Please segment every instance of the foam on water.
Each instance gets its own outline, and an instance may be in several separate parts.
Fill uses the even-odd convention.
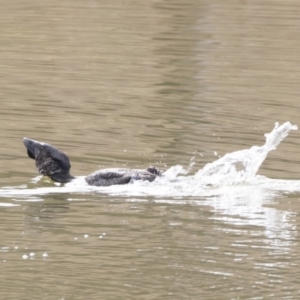
[[[50,187],[45,187],[46,178],[41,176],[34,178],[29,184],[15,187],[4,187],[0,189],[0,197],[10,199],[3,202],[2,206],[6,206],[6,209],[13,209],[7,207],[23,205],[22,201],[45,201],[44,195],[53,194],[66,194],[69,201],[82,201],[92,199],[99,199],[98,194],[106,195],[113,201],[123,196],[125,202],[135,203],[152,202],[165,205],[180,205],[205,206],[214,213],[209,217],[219,222],[238,225],[239,231],[241,225],[259,226],[264,228],[268,250],[276,252],[278,248],[288,252],[297,234],[294,223],[296,211],[277,209],[273,204],[276,197],[282,198],[282,194],[300,192],[300,180],[284,180],[270,179],[263,176],[256,175],[257,171],[269,152],[275,149],[282,140],[293,130],[298,127],[287,122],[280,126],[276,124],[272,132],[266,135],[266,143],[262,146],[256,146],[243,150],[227,154],[223,157],[207,165],[193,175],[189,174],[189,168],[185,169],[181,166],[173,166],[166,171],[163,176],[158,178],[153,183],[138,181],[131,184],[102,187],[89,186],[83,177],[79,177],[67,184],[51,183]],[[32,258],[25,254],[24,259]],[[226,225],[223,230],[229,230]],[[45,253],[42,259],[47,259]],[[10,201],[11,205],[5,202]],[[88,195],[82,198],[84,194]],[[98,197],[89,197],[95,195]]]
[[[129,197],[137,197],[150,196],[160,198],[164,197],[177,199],[181,197],[208,197],[222,195],[230,189],[231,194],[235,189],[237,193],[249,192],[254,186],[255,189],[268,190],[271,194],[275,191],[300,191],[300,181],[278,180],[274,180],[255,175],[269,152],[275,149],[282,140],[288,135],[291,130],[296,130],[298,126],[292,125],[289,121],[280,126],[277,122],[272,132],[266,135],[266,143],[262,146],[254,146],[249,149],[242,150],[227,154],[221,158],[213,162],[206,165],[194,175],[186,175],[190,169],[186,170],[181,166],[173,166],[166,171],[163,176],[151,183],[147,182],[137,181],[127,185],[118,185],[106,187],[96,187],[90,186],[85,182],[84,177],[79,177],[67,184],[62,185],[57,183],[50,187],[42,187],[30,188],[26,185],[15,187],[5,187],[0,189],[0,197],[10,197],[14,196],[16,201],[42,201],[41,195],[55,193],[68,193],[72,194],[81,193],[99,193]],[[38,185],[43,177],[39,176],[32,180],[30,186]]]

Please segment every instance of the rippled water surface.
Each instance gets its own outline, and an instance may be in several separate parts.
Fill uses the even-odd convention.
[[[298,1],[210,1],[206,0],[164,1],[17,1],[2,1],[0,15],[0,116],[1,120],[0,175],[0,265],[0,299],[235,299],[300,299],[300,258],[299,216],[300,208],[299,131],[292,131],[275,150],[270,153],[255,177],[243,182],[233,182],[230,177],[216,185],[204,184],[194,174],[206,165],[228,153],[265,144],[264,134],[272,131],[275,121],[299,125],[300,68],[299,55],[300,7]],[[69,155],[73,175],[84,176],[100,168],[117,167],[143,168],[154,165],[168,172],[166,177],[155,182],[98,188],[85,186],[83,176],[66,185],[56,184],[46,178],[38,176],[33,160],[29,159],[22,141],[24,136],[54,145]]]

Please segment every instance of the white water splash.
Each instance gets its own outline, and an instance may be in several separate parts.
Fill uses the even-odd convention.
[[[268,153],[276,148],[283,139],[288,135],[291,130],[295,130],[299,129],[296,125],[292,125],[289,121],[280,126],[277,122],[272,132],[268,134],[265,134],[266,140],[265,144],[262,146],[254,146],[249,149],[242,150],[227,154],[218,160],[207,165],[196,173],[195,178],[200,180],[205,184],[212,184],[217,185],[225,183],[234,183],[248,181],[254,178],[259,168],[267,156]]]

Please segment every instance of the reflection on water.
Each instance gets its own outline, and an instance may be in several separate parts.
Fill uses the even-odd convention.
[[[298,56],[300,45],[297,37],[299,2],[254,1],[250,2],[195,1],[115,2],[87,0],[83,3],[53,1],[41,3],[29,0],[2,3],[0,23],[1,136],[0,159],[0,213],[1,227],[0,260],[2,269],[0,299],[134,299],[200,299],[240,298],[259,299],[280,298],[299,299],[299,245],[299,158],[298,131],[294,133],[267,157],[253,181],[241,184],[214,186],[205,186],[195,179],[177,172],[188,169],[191,174],[227,153],[264,144],[263,133],[271,131],[275,121],[299,124],[299,76]],[[24,136],[54,144],[69,155],[73,173],[84,176],[101,167],[143,167],[153,164],[165,170],[180,164],[169,172],[170,178],[149,184],[136,182],[132,185],[102,188],[86,187],[81,176],[75,184],[57,185],[45,178],[36,177],[36,171],[22,144]]]

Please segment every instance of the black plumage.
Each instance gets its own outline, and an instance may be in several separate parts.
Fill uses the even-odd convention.
[[[37,168],[40,174],[50,177],[54,181],[64,183],[69,182],[76,178],[70,174],[71,165],[68,156],[64,153],[51,145],[26,138],[24,138],[23,143],[27,149],[27,153],[29,157],[35,160]],[[161,172],[155,167],[150,167],[146,169],[116,169],[118,168],[99,170],[85,177],[86,182],[90,185],[97,186],[107,186],[125,184],[135,180],[151,181],[150,182],[155,180],[157,176],[162,176]]]

